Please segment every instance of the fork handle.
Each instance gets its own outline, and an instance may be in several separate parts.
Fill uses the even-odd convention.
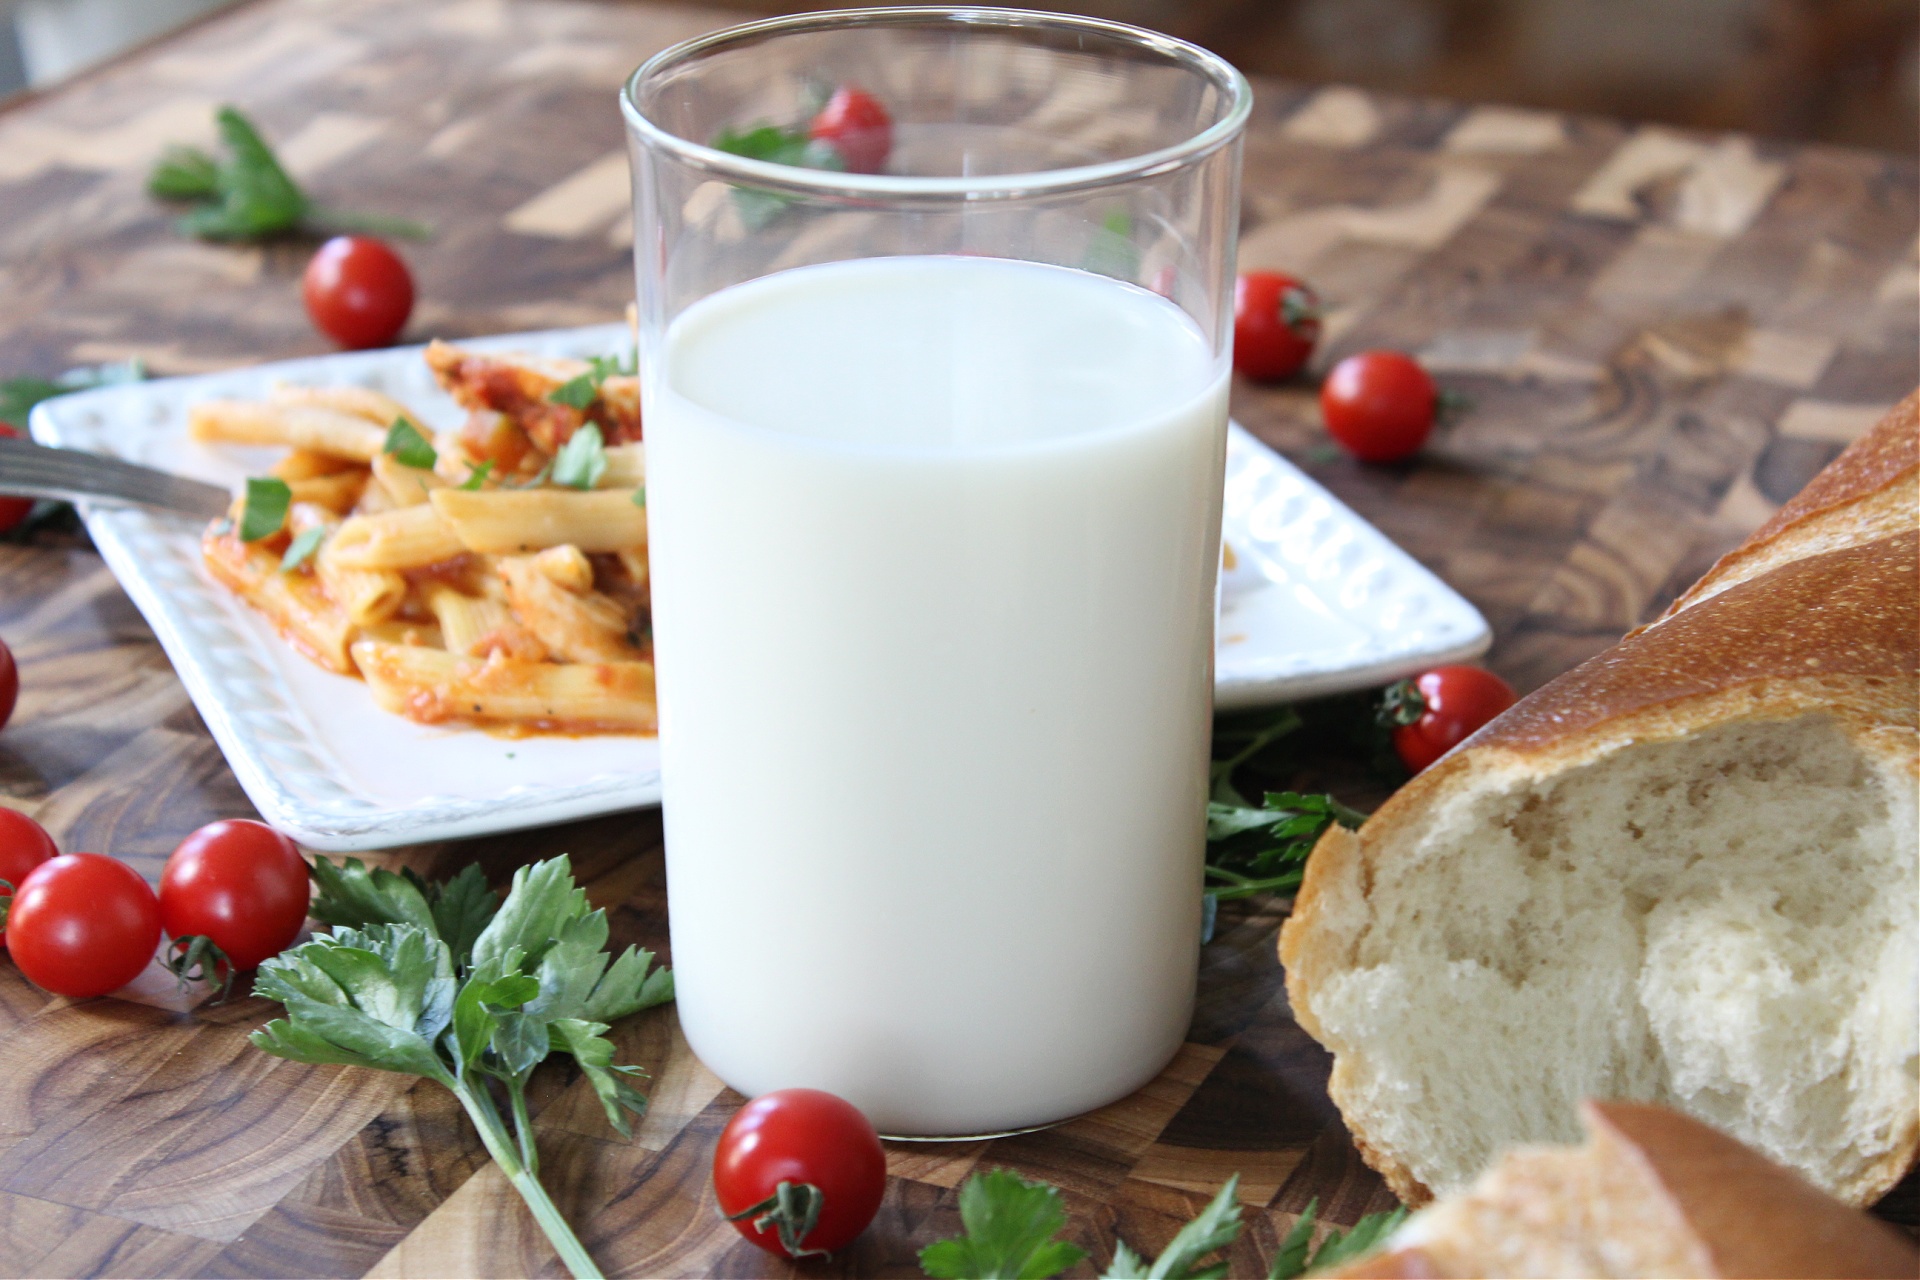
[[[23,439],[0,436],[0,493],[30,497],[145,506],[213,519],[226,514],[233,499],[225,488],[86,451],[46,447]]]

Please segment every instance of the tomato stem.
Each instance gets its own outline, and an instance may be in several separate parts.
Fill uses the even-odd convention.
[[[817,1225],[824,1203],[824,1194],[812,1183],[797,1183],[782,1180],[772,1196],[737,1213],[726,1215],[729,1222],[750,1218],[752,1227],[761,1233],[773,1227],[782,1247],[790,1258],[798,1259],[810,1256],[828,1256],[829,1250],[803,1247],[805,1239]]]
[[[162,965],[175,976],[181,993],[187,992],[192,983],[220,984],[220,994],[212,1003],[224,1003],[230,996],[236,968],[223,950],[207,936],[195,934],[174,938],[163,955]]]
[[[604,1276],[544,1189],[537,1176],[521,1158],[521,1148],[532,1148],[531,1124],[524,1121],[525,1111],[522,1092],[509,1088],[515,1099],[515,1123],[521,1129],[519,1144],[508,1132],[482,1080],[458,1081],[451,1086],[472,1119],[490,1155],[508,1177],[570,1273],[579,1280],[604,1280]]]
[[[1400,680],[1389,686],[1383,692],[1377,715],[1378,723],[1389,728],[1400,727],[1415,724],[1427,710],[1425,699],[1414,680],[1409,678]]]

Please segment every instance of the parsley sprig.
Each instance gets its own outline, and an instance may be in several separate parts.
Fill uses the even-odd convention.
[[[918,1255],[923,1272],[936,1280],[1049,1280],[1079,1263],[1086,1255],[1082,1248],[1056,1238],[1068,1220],[1058,1190],[1043,1182],[1031,1182],[1003,1169],[971,1176],[959,1193],[963,1234],[930,1245]],[[1192,1221],[1186,1224],[1155,1259],[1148,1261],[1121,1240],[1102,1280],[1215,1280],[1228,1274],[1224,1255],[1243,1229],[1236,1174]],[[1375,1248],[1406,1219],[1405,1208],[1367,1216],[1348,1231],[1332,1230],[1317,1249],[1310,1247],[1318,1201],[1311,1202],[1277,1250],[1268,1280],[1293,1280],[1309,1271],[1337,1266]]]
[[[1331,795],[1286,791],[1265,793],[1261,806],[1209,803],[1207,817],[1208,858],[1205,873],[1214,884],[1207,891],[1218,900],[1230,900],[1262,893],[1290,891],[1300,885],[1308,855],[1323,832],[1336,822],[1355,829],[1369,816],[1340,802]]]
[[[1312,1200],[1280,1245],[1269,1273],[1269,1280],[1291,1280],[1313,1270],[1326,1270],[1357,1258],[1381,1245],[1408,1218],[1408,1209],[1401,1207],[1388,1212],[1366,1215],[1348,1230],[1333,1229],[1315,1249],[1311,1248],[1311,1237],[1317,1210],[1317,1198]]]
[[[587,410],[600,395],[602,385],[608,378],[616,376],[631,376],[637,372],[637,350],[624,357],[587,356],[588,370],[563,383],[548,394],[546,398],[550,403],[560,404],[583,411]]]
[[[1076,1265],[1085,1257],[1085,1250],[1055,1238],[1068,1219],[1057,1190],[1043,1183],[1030,1182],[1004,1169],[971,1176],[960,1191],[959,1208],[965,1234],[930,1244],[918,1255],[923,1272],[937,1280],[1044,1280]]]
[[[746,129],[723,129],[712,138],[710,145],[716,149],[760,161],[821,170],[844,171],[847,166],[839,151],[827,142],[811,138],[805,127],[784,127],[764,122]],[[735,186],[732,192],[736,209],[744,225],[751,230],[761,229],[792,203],[792,198],[784,194],[758,187]]]
[[[604,911],[590,910],[564,856],[519,869],[503,902],[472,865],[444,885],[365,866],[351,858],[343,866],[317,859],[313,869],[319,892],[311,913],[334,929],[261,965],[254,991],[283,1004],[287,1013],[253,1034],[252,1043],[268,1053],[302,1062],[346,1064],[422,1076],[449,1088],[462,1103],[493,1159],[511,1181],[574,1276],[601,1274],[538,1180],[539,1161],[525,1095],[533,1068],[554,1051],[574,1056],[617,1132],[630,1136],[630,1116],[643,1112],[646,1101],[631,1082],[642,1072],[613,1062],[613,1044],[603,1035],[616,1019],[673,998],[672,975],[652,968],[652,953],[631,947],[614,959],[607,953],[608,925]],[[509,1124],[496,1093],[504,1094]]]
[[[409,238],[424,238],[432,233],[426,225],[406,219],[342,211],[318,206],[293,180],[251,120],[231,105],[219,108],[215,117],[226,156],[218,158],[194,146],[169,146],[148,178],[148,191],[159,199],[192,203],[196,206],[178,223],[182,231],[207,240],[263,240],[298,230],[318,232],[358,231]]]
[[[1356,828],[1368,815],[1327,794],[1282,790],[1266,790],[1257,803],[1241,790],[1250,774],[1254,781],[1289,778],[1314,769],[1331,745],[1370,755],[1383,776],[1405,777],[1374,717],[1373,694],[1354,694],[1271,708],[1257,713],[1222,717],[1215,726],[1207,818],[1206,893],[1203,937],[1210,939],[1218,903],[1265,893],[1289,893],[1300,885],[1307,857],[1319,837],[1334,823]]]
[[[1115,1258],[1105,1274],[1106,1280],[1220,1280],[1228,1271],[1224,1258],[1206,1267],[1199,1265],[1205,1257],[1226,1251],[1237,1238],[1241,1228],[1241,1210],[1237,1200],[1239,1176],[1231,1176],[1217,1195],[1192,1221],[1184,1225],[1158,1257],[1150,1263],[1121,1241],[1116,1242]]]

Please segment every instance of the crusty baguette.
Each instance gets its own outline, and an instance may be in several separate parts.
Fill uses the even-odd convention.
[[[1915,391],[1848,447],[1773,516],[1670,605],[1659,622],[1712,595],[1795,559],[1876,540],[1914,527],[1920,493],[1920,390]]]
[[[1409,1221],[1378,1251],[1331,1274],[1349,1280],[1385,1280],[1398,1277],[1683,1276],[1723,1278],[1893,1278],[1920,1275],[1920,1248],[1895,1229],[1820,1192],[1806,1181],[1711,1127],[1664,1107],[1588,1100],[1580,1107],[1588,1141],[1579,1148],[1522,1148],[1511,1150],[1464,1195],[1440,1202]]]
[[[1317,846],[1280,944],[1295,1018],[1336,1055],[1330,1088],[1364,1157],[1411,1203],[1465,1187],[1504,1145],[1574,1141],[1579,1097],[1611,1096],[1666,1103],[1710,1121],[1853,1204],[1871,1203],[1913,1166],[1920,1143],[1920,952],[1916,734],[1919,543],[1909,500],[1902,532],[1861,542],[1890,519],[1887,495],[1912,484],[1912,398],[1863,446],[1850,450],[1785,513],[1717,567],[1711,590],[1531,695],[1401,790],[1355,834],[1334,827]]]

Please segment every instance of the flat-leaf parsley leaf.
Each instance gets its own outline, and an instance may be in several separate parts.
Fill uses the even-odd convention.
[[[437,462],[437,452],[422,432],[405,417],[397,417],[391,425],[383,446],[383,452],[392,456],[403,465],[416,469],[431,470]]]
[[[583,490],[592,489],[606,473],[608,467],[602,432],[596,424],[587,423],[576,429],[552,460],[552,479],[555,484]]]
[[[281,572],[292,572],[307,560],[321,544],[327,533],[325,526],[316,524],[308,527],[292,539],[282,557],[279,568]]]
[[[239,533],[242,542],[256,542],[278,533],[284,526],[292,498],[290,486],[283,480],[273,477],[248,478]]]
[[[1030,1182],[1005,1169],[972,1176],[961,1189],[959,1207],[965,1234],[929,1245],[918,1255],[924,1273],[939,1280],[1045,1280],[1077,1264],[1086,1254],[1077,1246],[1053,1238],[1066,1225],[1066,1214],[1057,1190],[1044,1183]]]

